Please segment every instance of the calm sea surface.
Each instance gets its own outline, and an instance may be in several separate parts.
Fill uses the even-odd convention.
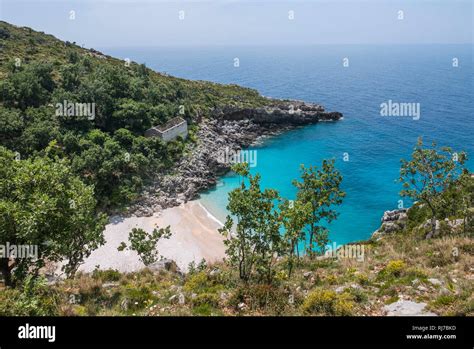
[[[294,130],[268,140],[257,148],[257,165],[251,171],[261,173],[263,186],[278,189],[283,197],[294,198],[295,190],[290,181],[299,177],[299,164],[319,165],[323,159],[334,158],[344,178],[343,187],[347,195],[339,210],[340,216],[330,227],[332,240],[338,244],[368,238],[380,224],[380,218],[384,211],[398,207],[400,184],[395,182],[398,176],[401,158],[408,158],[418,137],[422,135],[426,142],[435,141],[439,144],[466,151],[474,158],[474,126],[473,45],[401,45],[397,46],[333,45],[307,47],[223,47],[201,48],[103,48],[106,53],[146,64],[153,69],[184,78],[206,80],[222,83],[234,83],[258,89],[263,95],[278,98],[298,99],[322,104],[329,110],[342,112],[345,120],[335,123],[323,123]],[[238,177],[224,176],[217,188],[202,195],[202,203],[222,221],[226,214],[227,193],[238,185]],[[380,104],[388,101],[420,104],[420,119],[415,121],[412,117],[380,116]],[[474,171],[474,161],[469,159],[468,167]],[[234,58],[239,58],[240,66],[234,68]],[[453,68],[453,58],[458,58],[459,66]],[[348,58],[349,66],[343,67],[343,58]],[[344,161],[344,155],[348,156],[348,161]]]

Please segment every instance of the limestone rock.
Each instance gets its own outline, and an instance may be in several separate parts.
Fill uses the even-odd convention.
[[[438,286],[442,285],[442,283],[439,279],[433,278],[429,278],[428,281],[432,284],[436,286]]]
[[[247,305],[244,303],[242,302],[238,304],[238,309],[241,311],[243,311],[247,309]]]
[[[407,300],[400,300],[396,302],[385,306],[384,305],[383,309],[386,313],[387,316],[437,316],[437,314],[430,312],[425,310],[426,306],[426,303],[419,303]]]
[[[176,262],[170,259],[164,259],[159,261],[158,261],[148,266],[149,269],[156,272],[163,270],[169,271],[174,273],[178,273],[180,270],[176,263]]]
[[[408,209],[402,208],[404,209],[399,209],[391,211],[385,211],[383,216],[381,219],[381,227],[373,233],[372,238],[380,238],[384,234],[388,234],[400,231],[404,229],[408,220],[408,216],[407,213]]]
[[[144,189],[140,198],[137,202],[129,207],[128,214],[139,216],[151,216],[158,210],[179,205],[184,202],[197,198],[200,191],[211,188],[217,184],[219,176],[229,171],[233,163],[227,159],[222,160],[222,155],[226,150],[236,152],[253,144],[263,137],[276,134],[284,130],[298,126],[316,123],[320,121],[335,121],[342,118],[342,114],[335,112],[326,112],[321,105],[296,101],[289,101],[273,100],[270,106],[262,108],[245,108],[230,106],[220,110],[213,110],[211,118],[202,121],[196,134],[196,143],[187,143],[184,157],[172,168],[163,173],[156,174],[153,184]]]

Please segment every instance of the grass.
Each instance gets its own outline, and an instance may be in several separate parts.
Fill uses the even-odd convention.
[[[207,266],[202,270],[182,276],[171,272],[153,272],[146,270],[136,273],[121,274],[115,271],[96,271],[90,275],[80,274],[75,279],[61,282],[51,288],[48,294],[54,293],[58,302],[54,313],[58,315],[135,315],[156,316],[179,315],[189,316],[244,315],[324,315],[335,316],[358,315],[383,315],[383,306],[404,299],[428,303],[429,310],[441,315],[474,315],[473,284],[473,240],[460,235],[429,240],[418,240],[415,234],[394,234],[372,243],[372,249],[363,262],[348,259],[314,260],[303,257],[291,276],[279,279],[273,285],[257,284],[245,284],[239,281],[235,271],[223,263]],[[15,303],[18,299],[17,290],[6,290],[2,295]],[[455,258],[445,251],[455,247],[462,251]],[[68,304],[71,293],[79,295],[76,304]],[[434,252],[441,252],[436,258],[444,263],[433,263]],[[437,279],[441,284],[433,283],[428,279]],[[185,302],[178,301],[181,294]],[[283,261],[280,270],[284,271]]]
[[[0,294],[0,314],[89,316],[102,315],[182,316],[253,315],[325,315],[334,316],[383,314],[382,306],[404,299],[428,303],[429,310],[441,315],[474,315],[473,282],[473,242],[469,237],[455,236],[429,240],[417,240],[413,234],[387,236],[372,244],[372,249],[363,262],[348,259],[314,260],[303,258],[290,277],[281,278],[274,285],[256,284],[245,284],[239,281],[235,271],[223,263],[207,266],[202,270],[184,275],[166,271],[154,272],[148,270],[132,273],[120,273],[114,270],[96,271],[90,274],[78,274],[74,279],[62,281],[52,286],[30,284],[28,289],[1,289]],[[431,255],[444,249],[448,250],[456,246],[462,252],[455,258],[444,252],[439,256],[445,262],[434,265]],[[428,279],[438,279],[441,285],[432,284]]]

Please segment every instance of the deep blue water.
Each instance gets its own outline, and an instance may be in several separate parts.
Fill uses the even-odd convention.
[[[335,158],[337,166],[343,174],[343,189],[348,193],[340,209],[339,219],[330,225],[331,239],[339,244],[367,238],[379,225],[383,211],[398,207],[400,184],[395,182],[398,176],[401,158],[408,158],[419,135],[427,142],[435,141],[439,144],[466,151],[474,157],[474,132],[473,45],[406,45],[376,46],[354,45],[321,45],[309,47],[221,47],[205,48],[103,49],[106,53],[146,64],[151,68],[184,78],[206,80],[224,83],[234,83],[258,89],[263,95],[279,98],[299,99],[322,104],[328,109],[344,113],[344,120],[336,123],[323,123],[291,131],[271,139],[257,148],[257,165],[251,172],[260,172],[264,186],[278,189],[283,196],[292,199],[296,192],[290,181],[299,177],[300,163],[318,165],[323,159]],[[226,175],[217,188],[202,195],[203,202],[218,218],[224,219],[228,192],[236,186],[238,178]],[[421,103],[421,115],[419,121],[409,117],[380,117],[380,104],[388,101]],[[452,67],[453,57],[459,58],[459,67]],[[240,59],[240,67],[233,66],[235,56]],[[342,60],[349,57],[349,67],[343,67]],[[348,153],[350,161],[343,161],[343,153]],[[468,167],[473,170],[474,160],[469,160]]]

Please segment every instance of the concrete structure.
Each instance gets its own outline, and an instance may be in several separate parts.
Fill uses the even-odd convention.
[[[179,136],[186,139],[188,132],[187,121],[180,117],[175,117],[162,125],[153,127],[149,129],[145,132],[145,137],[159,137],[165,142],[175,139]]]

